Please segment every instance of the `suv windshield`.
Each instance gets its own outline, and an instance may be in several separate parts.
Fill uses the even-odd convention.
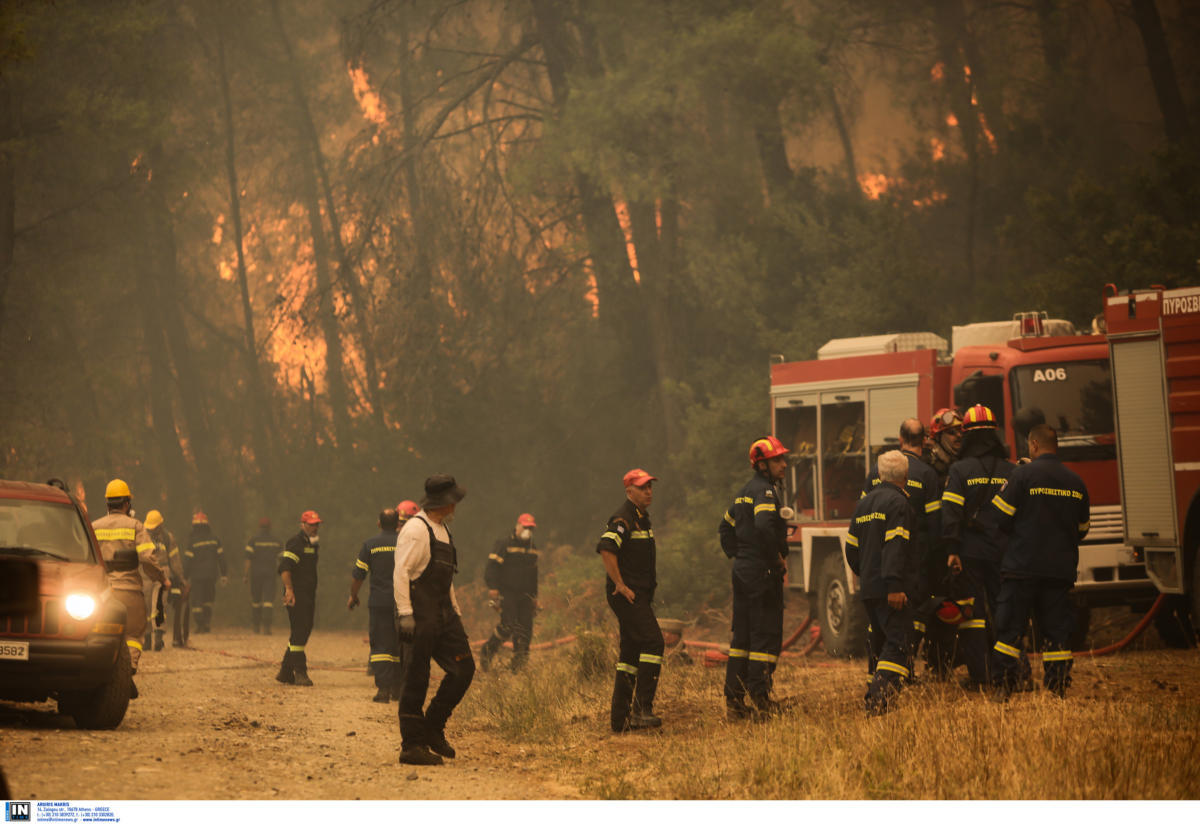
[[[1026,436],[1032,425],[1043,421],[1056,429],[1059,437],[1059,458],[1069,461],[1116,460],[1111,380],[1108,360],[1100,360],[1016,367],[1011,373],[1011,381],[1017,448],[1019,456],[1028,456]]]
[[[92,552],[84,526],[74,507],[69,505],[21,499],[0,499],[0,555],[23,555],[31,557],[53,557],[73,561],[93,561]]]

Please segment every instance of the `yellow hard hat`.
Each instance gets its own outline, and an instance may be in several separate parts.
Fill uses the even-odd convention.
[[[152,510],[147,513],[144,524],[147,529],[155,529],[163,523],[164,519],[161,513],[157,510]]]
[[[131,492],[128,485],[122,479],[113,479],[106,485],[105,497],[109,499],[131,497]]]

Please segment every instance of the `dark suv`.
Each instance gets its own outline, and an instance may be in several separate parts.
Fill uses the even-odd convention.
[[[37,599],[28,599],[25,608],[0,612],[0,700],[25,701],[57,700],[59,712],[72,716],[80,728],[117,728],[124,716],[132,693],[131,662],[124,638],[125,608],[111,593],[97,541],[84,511],[60,482],[37,484],[0,480],[0,575],[11,569],[32,573],[36,564]]]

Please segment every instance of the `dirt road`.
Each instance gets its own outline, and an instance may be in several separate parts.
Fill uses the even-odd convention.
[[[578,793],[528,769],[479,725],[460,726],[448,732],[463,754],[445,767],[417,769],[398,764],[399,739],[396,703],[373,704],[374,681],[363,674],[369,647],[359,633],[315,633],[308,648],[313,688],[286,687],[273,680],[287,638],[217,632],[193,637],[194,649],[172,649],[144,654],[137,679],[141,696],[132,702],[123,724],[115,731],[78,731],[70,718],[55,714],[53,704],[0,704],[0,736],[5,741],[0,760],[15,796],[39,799],[289,799],[571,798]]]

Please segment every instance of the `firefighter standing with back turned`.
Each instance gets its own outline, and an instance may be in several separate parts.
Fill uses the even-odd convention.
[[[147,611],[147,619],[143,646],[160,652],[164,646],[163,641],[166,605],[169,592],[162,584],[152,580],[143,580],[143,590]],[[155,547],[150,554],[151,562],[171,576],[176,575],[170,565],[169,549],[160,531],[164,520],[160,510],[151,510],[147,513],[144,525]]]
[[[1069,641],[1077,619],[1069,594],[1077,575],[1078,545],[1090,529],[1090,505],[1087,489],[1081,478],[1057,459],[1058,441],[1056,429],[1041,423],[1031,430],[1028,438],[1031,461],[1014,468],[1005,486],[992,500],[993,510],[989,513],[1010,536],[1001,563],[1001,582],[996,613],[996,640],[992,656],[996,700],[1005,701],[1018,684],[1020,644],[1028,618],[1032,613],[1046,645],[1042,657],[1045,687],[1060,698],[1065,697],[1073,659]]]
[[[656,549],[653,531],[647,511],[653,498],[652,483],[658,479],[641,469],[631,469],[623,478],[626,500],[610,518],[597,546],[606,572],[606,598],[619,623],[620,649],[611,707],[611,729],[615,732],[660,727],[661,719],[652,712],[663,658],[664,640],[652,607],[652,600],[656,585]]]
[[[532,513],[523,513],[518,517],[515,527],[507,538],[496,542],[485,569],[485,580],[492,604],[498,604],[500,619],[493,633],[481,649],[479,665],[486,672],[494,655],[505,641],[511,637],[514,651],[511,667],[514,672],[520,670],[528,660],[534,618],[538,605],[538,552],[533,539],[536,523]]]
[[[282,548],[280,541],[271,533],[271,520],[264,516],[259,523],[259,532],[247,542],[245,549],[245,560],[243,581],[249,584],[253,629],[256,634],[260,633],[270,635],[273,615],[273,602],[277,561]]]
[[[193,515],[192,530],[188,548],[185,553],[185,570],[192,585],[192,610],[196,633],[210,633],[217,580],[223,585],[227,582],[227,570],[222,545],[212,532],[205,512],[198,511]]]
[[[370,575],[368,603],[368,625],[372,673],[378,690],[372,701],[379,703],[387,703],[400,697],[402,672],[399,644],[395,623],[395,605],[393,584],[399,515],[396,509],[386,508],[378,516],[379,533],[363,542],[351,573],[350,594],[346,605],[351,611],[360,604],[358,594],[364,580]]]
[[[782,649],[783,621],[783,580],[786,569],[787,543],[787,524],[779,510],[779,487],[787,468],[787,448],[774,436],[765,436],[754,441],[749,450],[749,459],[755,474],[739,492],[719,526],[721,545],[726,554],[734,559],[732,574],[733,608],[732,630],[724,689],[728,719],[733,720],[776,713],[781,706],[770,697],[772,676]],[[744,701],[748,692],[754,707],[748,707]]]
[[[148,533],[153,541],[164,549],[167,559],[167,568],[172,583],[166,598],[172,610],[173,630],[173,647],[184,647],[187,641],[190,615],[188,601],[190,586],[186,580],[183,569],[183,558],[173,533],[166,529],[160,512],[153,509],[147,516],[146,523]]]
[[[878,484],[856,505],[846,542],[846,558],[851,569],[860,576],[861,596],[869,618],[871,653],[876,665],[865,699],[867,715],[884,714],[892,708],[892,700],[911,673],[912,610],[911,595],[916,587],[918,558],[910,540],[914,515],[905,490],[909,462],[902,453],[894,450],[882,453],[877,461]]]
[[[1000,562],[1004,546],[1003,536],[984,515],[984,510],[1012,473],[1014,466],[1007,458],[1007,449],[998,436],[996,417],[987,406],[976,405],[967,410],[963,418],[964,437],[961,446],[960,458],[951,465],[948,480],[942,496],[942,524],[949,565],[964,581],[964,594],[971,605],[971,617],[958,624],[959,639],[966,658],[968,677],[961,686],[972,690],[986,688],[990,683],[988,659],[994,638],[989,641],[994,629],[989,620],[995,613],[1000,581]]]
[[[315,597],[317,586],[317,573],[320,517],[316,511],[308,510],[302,513],[300,521],[301,531],[288,540],[279,559],[278,571],[284,588],[283,602],[287,608],[290,626],[289,641],[276,679],[282,683],[309,686],[314,685],[307,673],[306,645],[312,630],[315,616]]]
[[[124,480],[114,479],[107,484],[105,491],[107,514],[92,523],[103,559],[109,567],[108,580],[112,593],[126,608],[125,640],[130,654],[132,674],[136,674],[142,650],[142,637],[147,619],[142,582],[142,573],[170,588],[169,576],[150,560],[154,544],[141,522],[131,516],[131,492]],[[112,569],[114,559],[121,566],[129,567],[118,571]],[[135,683],[132,688],[132,698],[139,694]]]
[[[451,475],[439,474],[426,478],[422,510],[405,524],[397,537],[393,585],[399,637],[413,643],[398,710],[402,742],[399,763],[419,765],[441,765],[444,758],[455,758],[456,752],[446,739],[445,730],[448,719],[469,688],[475,672],[475,664],[452,585],[457,568],[457,552],[447,525],[466,492]],[[424,707],[429,684],[431,659],[445,672],[435,695]]]

